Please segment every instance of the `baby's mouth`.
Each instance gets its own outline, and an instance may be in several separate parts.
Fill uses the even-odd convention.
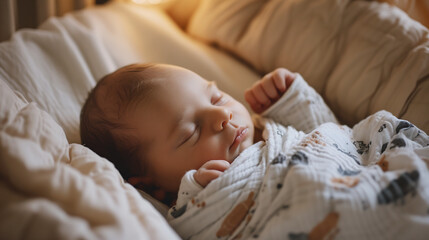
[[[234,139],[229,149],[230,151],[233,150],[237,149],[238,146],[246,139],[248,131],[249,130],[248,127],[239,127],[236,132]]]

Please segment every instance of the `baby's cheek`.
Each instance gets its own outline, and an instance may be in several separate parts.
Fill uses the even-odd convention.
[[[213,141],[205,146],[200,151],[201,161],[204,163],[210,160],[227,160],[227,156],[226,152],[225,141],[220,140],[218,141]]]

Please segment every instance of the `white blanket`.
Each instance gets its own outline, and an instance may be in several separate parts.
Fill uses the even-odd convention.
[[[119,173],[110,162],[100,157],[87,148],[79,144],[69,144],[62,128],[46,112],[39,109],[35,103],[27,103],[21,94],[17,95],[0,79],[0,235],[0,239],[179,239],[176,234],[162,217],[149,202],[142,198],[134,188],[123,180]]]
[[[286,128],[268,119],[260,119],[259,124],[265,127],[264,133],[265,143],[260,142],[245,150],[220,177],[212,182],[184,207],[173,212],[170,223],[183,238],[202,239],[327,239],[331,238],[342,239],[422,239],[429,234],[429,138],[425,133],[406,121],[399,120],[387,112],[381,111],[365,119],[352,129],[332,123],[323,124],[309,134],[305,134],[290,127]]]

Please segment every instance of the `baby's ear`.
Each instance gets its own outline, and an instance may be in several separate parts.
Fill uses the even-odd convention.
[[[147,176],[134,176],[136,177],[131,177],[127,179],[127,182],[131,184],[132,186],[136,187],[140,185],[152,185],[153,183],[153,179]]]

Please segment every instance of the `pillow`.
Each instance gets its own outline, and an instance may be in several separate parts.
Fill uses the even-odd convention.
[[[35,103],[27,103],[16,94],[0,79],[0,196],[0,239],[21,239],[24,232],[26,236],[41,239],[69,239],[73,238],[88,239],[96,238],[101,239],[180,239],[160,214],[154,209],[150,203],[143,199],[133,187],[125,182],[111,163],[100,157],[84,146],[77,144],[69,144],[61,127],[45,112],[39,109]]]
[[[200,0],[173,0],[167,10],[168,13],[172,18],[181,28],[185,29],[194,11],[198,6],[200,2]]]
[[[187,29],[190,34],[208,43],[218,45],[243,59],[260,72],[267,73],[278,67],[286,67],[293,71],[301,73],[308,83],[320,93],[342,123],[353,125],[367,116],[383,109],[391,112],[398,117],[408,119],[422,129],[429,133],[429,98],[427,81],[429,74],[429,46],[428,29],[410,18],[406,13],[392,6],[369,1],[303,0],[292,1],[228,0],[203,0],[193,14]]]

